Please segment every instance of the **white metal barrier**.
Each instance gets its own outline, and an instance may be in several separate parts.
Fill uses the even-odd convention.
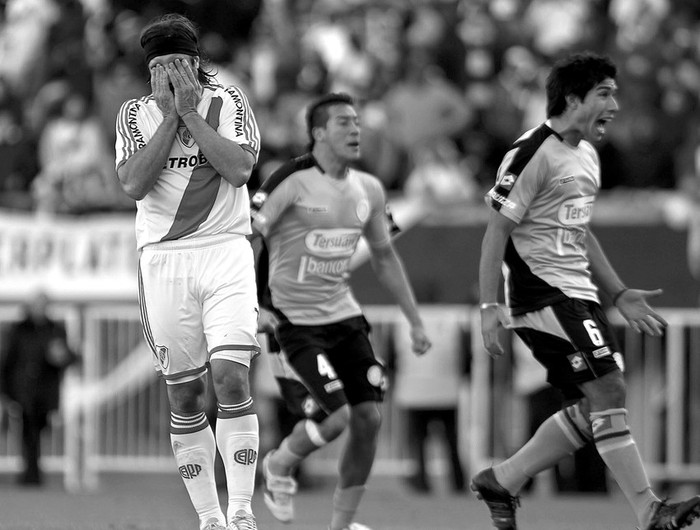
[[[43,465],[49,470],[64,470],[66,487],[73,490],[95,488],[101,471],[172,471],[173,463],[168,431],[169,415],[164,386],[155,376],[149,352],[143,342],[138,310],[134,303],[55,308],[55,313],[66,321],[70,342],[79,346],[83,359],[81,370],[69,376],[64,384],[63,405],[43,443]],[[700,372],[700,357],[692,355],[700,345],[700,310],[664,309],[660,311],[670,323],[664,338],[650,338],[635,334],[615,315],[613,319],[626,355],[628,390],[628,407],[633,430],[652,480],[700,481],[700,386],[693,383]],[[442,315],[471,333],[471,375],[465,382],[460,414],[464,460],[472,471],[508,456],[521,445],[522,403],[513,388],[515,368],[510,355],[494,362],[484,351],[480,335],[479,311],[469,305],[422,306],[423,314]],[[399,474],[405,472],[405,447],[404,420],[388,393],[375,472]],[[395,306],[368,306],[365,313],[373,326],[373,342],[380,358],[391,339],[394,324],[403,317]],[[0,472],[15,471],[19,466],[17,421],[11,417],[0,432]],[[318,470],[335,471],[339,444],[332,444],[317,453],[312,460]],[[19,314],[17,307],[0,306],[0,335],[8,322],[16,320]]]

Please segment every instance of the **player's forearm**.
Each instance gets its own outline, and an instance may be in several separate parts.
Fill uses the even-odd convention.
[[[506,245],[510,234],[510,226],[501,218],[499,213],[491,212],[492,219],[487,227],[481,246],[481,253],[479,265],[479,279],[480,303],[492,303],[497,302],[498,294],[502,276],[501,272]]]
[[[148,194],[160,176],[166,163],[177,129],[178,120],[176,116],[165,118],[154,135],[144,147],[132,155],[123,165],[118,168],[117,172],[122,188],[128,196],[135,200],[140,200]]]
[[[591,271],[600,289],[612,297],[626,288],[624,283],[620,278],[605,254],[598,240],[589,230],[587,236],[587,250]]]
[[[182,118],[197,144],[207,160],[222,177],[235,187],[240,187],[247,183],[251,175],[255,163],[254,156],[235,142],[221,136],[196,112],[185,114]]]

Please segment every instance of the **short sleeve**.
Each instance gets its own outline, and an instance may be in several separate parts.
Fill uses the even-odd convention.
[[[116,128],[115,155],[115,166],[117,169],[129,159],[134,154],[145,146],[147,141],[146,134],[141,124],[140,115],[140,109],[142,104],[136,98],[123,103],[117,115]]]
[[[257,123],[247,98],[245,94],[238,88],[234,86],[224,88],[223,106],[218,131],[220,135],[235,142],[254,155],[256,162],[258,158],[260,150],[260,135]]]

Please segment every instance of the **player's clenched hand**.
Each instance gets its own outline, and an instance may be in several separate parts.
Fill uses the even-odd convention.
[[[279,322],[277,316],[271,311],[265,308],[261,307],[259,308],[258,327],[258,332],[265,333],[273,333],[275,330]]]
[[[421,355],[427,352],[431,348],[432,344],[427,336],[426,332],[422,325],[421,325],[411,327],[412,350],[417,355]]]
[[[169,77],[163,65],[157,64],[150,69],[152,90],[155,101],[158,107],[165,117],[175,113],[175,101],[173,92],[170,87]]]
[[[659,336],[663,334],[664,329],[668,324],[647,302],[647,298],[654,297],[663,293],[662,289],[651,290],[627,289],[620,294],[615,302],[616,306],[622,315],[633,329],[638,332],[642,332],[652,336]]]
[[[197,106],[201,98],[201,85],[189,62],[181,59],[177,59],[167,65],[167,74],[174,90],[174,95],[175,107],[179,116],[182,116],[189,112],[196,112]]]
[[[481,328],[483,343],[489,355],[495,358],[503,355],[504,350],[499,337],[502,326],[501,306],[492,305],[481,310]]]

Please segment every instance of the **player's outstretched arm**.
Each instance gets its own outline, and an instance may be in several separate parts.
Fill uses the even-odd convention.
[[[431,347],[431,343],[427,336],[422,320],[419,313],[416,300],[402,263],[395,250],[393,244],[389,243],[378,247],[371,248],[371,262],[374,270],[379,280],[391,293],[407,319],[411,327],[411,335],[414,352],[419,355],[423,354]]]
[[[647,299],[662,294],[662,289],[651,290],[629,289],[623,283],[607,258],[599,242],[589,229],[587,236],[587,247],[591,270],[602,290],[612,298],[614,304],[631,327],[638,332],[642,332],[654,336],[660,336],[667,325],[666,321],[648,304]]]

